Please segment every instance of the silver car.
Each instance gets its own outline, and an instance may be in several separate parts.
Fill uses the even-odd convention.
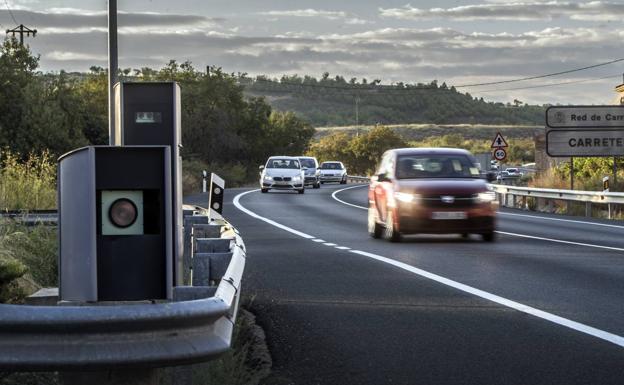
[[[317,159],[313,157],[302,157],[298,157],[303,168],[304,168],[305,176],[304,184],[307,186],[310,185],[315,189],[320,187],[320,176],[319,165]]]
[[[304,171],[298,158],[286,156],[274,156],[269,158],[265,165],[260,167],[260,184],[262,193],[267,193],[270,189],[281,190],[294,190],[301,194],[305,193],[304,178]]]
[[[345,167],[342,162],[336,161],[327,161],[320,164],[320,179],[321,183],[332,182],[338,182],[341,184],[347,184],[347,171]]]

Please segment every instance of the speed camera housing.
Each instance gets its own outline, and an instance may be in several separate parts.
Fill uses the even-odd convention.
[[[78,149],[62,156],[59,161],[58,185],[60,250],[59,266],[60,300],[80,302],[172,299],[173,270],[172,265],[173,227],[171,213],[171,168],[170,150],[169,146],[94,146]]]

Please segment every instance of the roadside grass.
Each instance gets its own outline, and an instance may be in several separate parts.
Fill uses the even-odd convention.
[[[20,224],[13,220],[0,220],[0,303],[21,303],[25,297],[40,288],[57,286],[57,257],[58,253],[57,232],[57,227],[40,225],[29,227]]]
[[[49,153],[31,154],[23,158],[18,154],[5,150],[0,155],[0,210],[31,210],[52,209],[56,208],[56,164]]]

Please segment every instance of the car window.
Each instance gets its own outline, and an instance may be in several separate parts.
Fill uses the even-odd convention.
[[[314,160],[315,159],[304,158],[300,158],[300,162],[302,166],[302,167],[311,168],[316,168],[316,164]]]
[[[298,160],[290,159],[282,159],[276,158],[278,159],[270,159],[267,163],[266,168],[272,168],[293,169],[299,169],[300,165]]]
[[[324,163],[321,165],[321,169],[337,170],[341,168],[339,163]]]
[[[467,156],[459,155],[436,155],[405,155],[398,158],[396,173],[397,178],[402,179],[431,178],[460,178],[479,177],[479,171]]]

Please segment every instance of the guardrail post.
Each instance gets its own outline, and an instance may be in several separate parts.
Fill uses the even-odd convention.
[[[516,206],[516,196],[513,194],[511,194],[511,207],[515,208]]]
[[[585,204],[585,216],[587,217],[591,217],[592,215],[592,203],[589,201],[588,200]]]
[[[547,208],[548,213],[552,213],[554,212],[554,208],[553,201],[552,199],[548,199]]]

